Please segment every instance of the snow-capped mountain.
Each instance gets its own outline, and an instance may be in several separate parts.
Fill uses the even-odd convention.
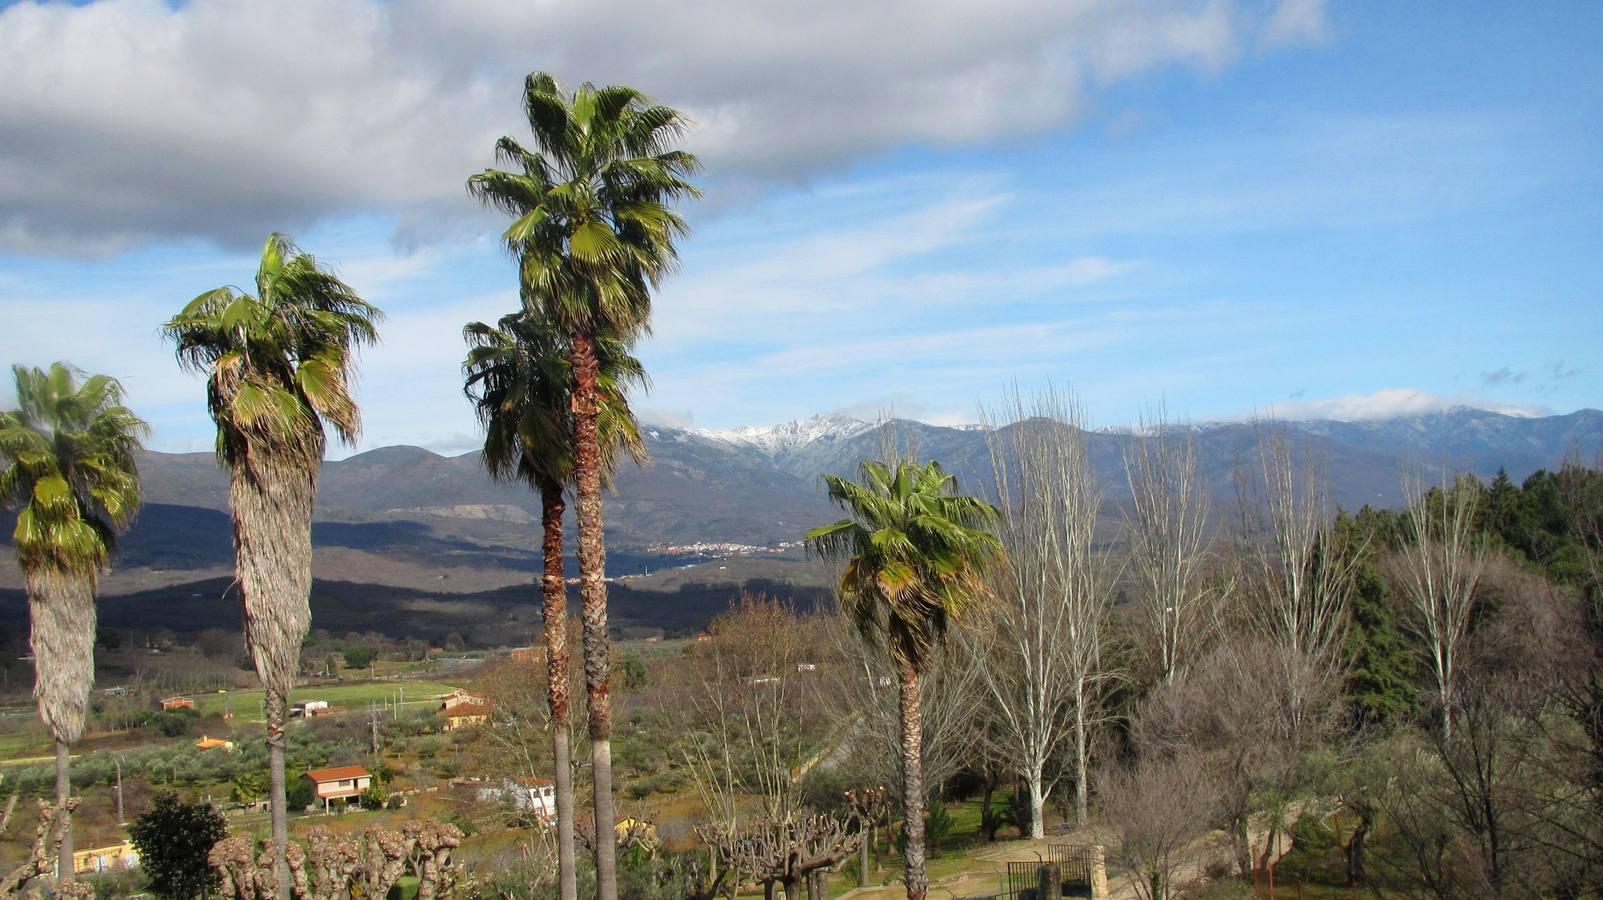
[[[518,584],[507,606],[482,607],[483,643],[501,639],[510,609],[532,614],[525,586],[543,562],[539,553],[540,495],[524,486],[496,483],[487,476],[478,452],[443,457],[418,447],[387,447],[324,463],[314,526],[320,620],[343,629],[372,627],[372,609],[394,600],[396,585],[428,597],[464,584]],[[863,460],[882,453],[881,426],[840,415],[824,415],[776,426],[719,431],[652,426],[645,429],[648,466],[621,465],[605,503],[610,572],[637,573],[646,562],[656,569],[663,546],[716,542],[768,547],[795,543],[807,529],[838,518],[819,481],[820,474],[853,475]],[[1401,501],[1400,476],[1406,466],[1470,471],[1487,480],[1502,466],[1516,480],[1560,464],[1573,448],[1585,461],[1596,458],[1603,435],[1603,411],[1583,410],[1562,416],[1516,417],[1481,410],[1459,409],[1376,422],[1286,422],[1298,447],[1322,461],[1332,501],[1350,510],[1365,504],[1393,507]],[[120,613],[106,612],[103,621],[182,630],[213,619],[233,558],[227,518],[228,480],[211,453],[151,453],[140,458],[146,505],[122,544],[118,566],[103,584],[103,597],[121,595]],[[901,420],[892,424],[901,443],[914,445],[919,458],[939,460],[967,492],[986,493],[992,463],[987,432]],[[1195,431],[1199,481],[1224,511],[1235,497],[1235,468],[1252,457],[1257,436],[1252,423],[1217,423]],[[1091,466],[1112,505],[1129,496],[1122,458],[1133,435],[1112,429],[1087,435]],[[0,566],[0,621],[25,620],[26,606],[16,566]],[[678,606],[641,594],[635,614],[658,624]],[[454,607],[435,617],[442,633],[464,627]],[[391,617],[413,630],[421,613],[409,607]],[[12,531],[0,510],[0,549]],[[152,584],[169,585],[160,596],[144,593]],[[712,592],[715,612],[729,596]],[[620,604],[630,596],[619,584]]]
[[[875,424],[837,413],[824,413],[807,418],[768,426],[746,426],[730,430],[687,429],[693,433],[709,439],[754,447],[774,458],[819,442],[838,444],[875,428]]]

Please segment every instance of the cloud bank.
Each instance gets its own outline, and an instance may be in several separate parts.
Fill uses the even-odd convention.
[[[1324,39],[1329,27],[1321,0],[1187,2],[1183,0],[1018,0],[988,4],[827,0],[806,4],[760,4],[731,0],[664,7],[636,0],[575,4],[442,0],[351,0],[285,5],[236,0],[196,0],[173,8],[160,0],[104,0],[84,6],[26,1],[0,11],[0,249],[80,255],[108,253],[150,241],[196,238],[243,246],[271,228],[294,230],[341,213],[394,215],[398,242],[418,243],[464,227],[476,215],[463,190],[464,176],[487,165],[492,141],[520,130],[517,92],[524,73],[539,67],[572,79],[637,84],[692,113],[700,124],[690,141],[716,175],[714,202],[807,180],[899,147],[980,144],[1072,123],[1100,86],[1173,65],[1214,72],[1248,51]]]

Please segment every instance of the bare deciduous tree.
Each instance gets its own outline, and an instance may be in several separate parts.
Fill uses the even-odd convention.
[[[1456,708],[1457,662],[1474,611],[1477,585],[1486,564],[1486,549],[1476,533],[1475,522],[1482,486],[1471,476],[1461,476],[1445,483],[1439,489],[1426,491],[1418,474],[1408,474],[1402,479],[1411,541],[1394,559],[1394,576],[1406,596],[1406,620],[1423,644],[1436,685],[1442,733],[1450,737]]]
[[[816,639],[822,624],[768,598],[746,596],[709,626],[709,640],[694,644],[684,664],[665,673],[661,700],[680,730],[679,750],[700,799],[714,823],[733,826],[756,805],[756,815],[780,822],[798,813],[798,780],[834,745],[832,729],[819,703],[820,645]]]
[[[1208,829],[1210,810],[1216,790],[1204,761],[1185,754],[1169,758],[1143,759],[1130,766],[1105,771],[1099,783],[1099,795],[1105,800],[1106,820],[1120,841],[1113,857],[1132,874],[1131,885],[1140,900],[1166,900],[1175,895],[1176,876],[1187,859],[1187,847]]]
[[[1059,779],[1051,764],[1062,755],[1070,757],[1076,793],[1075,810],[1080,826],[1088,820],[1088,774],[1093,730],[1099,720],[1100,694],[1111,674],[1104,670],[1101,643],[1105,619],[1111,609],[1115,579],[1107,555],[1097,547],[1096,532],[1103,495],[1089,464],[1081,411],[1072,396],[1048,389],[1027,400],[1015,390],[998,415],[988,414],[987,442],[1000,519],[996,530],[1007,558],[989,574],[996,600],[981,626],[966,635],[973,667],[979,673],[999,740],[1030,795],[1030,838],[1043,837],[1043,807]]]
[[[1297,769],[1309,750],[1327,747],[1339,718],[1339,682],[1324,662],[1261,638],[1223,642],[1174,684],[1160,686],[1144,703],[1132,723],[1133,740],[1146,756],[1154,759],[1189,757],[1203,764],[1217,789],[1213,823],[1229,835],[1240,874],[1249,874],[1254,864],[1249,827],[1306,786]],[[1276,822],[1270,822],[1267,845],[1273,840]]]
[[[1211,609],[1215,594],[1207,587],[1209,499],[1198,479],[1196,449],[1192,429],[1174,430],[1161,413],[1152,422],[1142,422],[1138,436],[1124,446],[1124,468],[1132,496],[1126,530],[1132,563],[1131,576],[1138,588],[1137,599],[1145,625],[1155,638],[1158,680],[1168,683],[1194,656],[1218,622]]]
[[[1333,671],[1341,665],[1340,652],[1346,632],[1355,568],[1360,554],[1339,546],[1331,527],[1331,508],[1322,464],[1309,451],[1298,452],[1288,431],[1274,422],[1257,422],[1256,468],[1237,465],[1237,493],[1241,527],[1239,539],[1250,621],[1290,657],[1300,657]]]
[[[843,761],[860,784],[897,784],[901,751],[901,722],[897,681],[890,660],[860,639],[855,626],[841,617],[831,617],[826,623],[828,648],[839,660],[819,683],[824,694],[821,708],[831,717],[833,731],[841,737]],[[944,785],[972,760],[982,739],[978,725],[987,696],[965,642],[953,641],[933,656],[920,681],[920,707],[922,714],[922,766],[927,785]]]

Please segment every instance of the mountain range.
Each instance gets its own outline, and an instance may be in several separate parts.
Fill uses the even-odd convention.
[[[722,431],[654,425],[645,428],[648,466],[624,465],[606,502],[609,574],[626,577],[615,590],[642,593],[635,625],[684,620],[672,597],[691,591],[698,609],[712,601],[696,591],[731,592],[733,582],[766,579],[777,589],[813,590],[825,583],[821,568],[801,561],[794,544],[806,529],[837,517],[818,482],[820,473],[852,474],[861,459],[879,455],[889,432],[923,458],[939,459],[970,490],[984,491],[990,432],[978,427],[944,427],[904,420],[874,424],[842,415],[823,415],[775,426]],[[517,594],[538,567],[538,497],[525,488],[497,484],[486,477],[475,453],[446,457],[417,447],[395,445],[324,463],[314,531],[314,575],[356,623],[377,607],[363,597],[403,597],[412,611],[405,620],[377,623],[394,629],[449,627],[454,613],[428,599],[458,598],[461,613]],[[1467,407],[1364,423],[1319,420],[1280,423],[1300,449],[1324,465],[1333,501],[1347,508],[1397,505],[1404,466],[1467,471],[1488,479],[1503,467],[1516,479],[1559,464],[1569,452],[1593,459],[1603,439],[1603,412],[1591,409],[1547,417],[1516,417]],[[237,610],[211,615],[232,565],[226,477],[211,454],[148,452],[140,461],[146,504],[126,537],[116,567],[102,582],[102,616],[132,626],[156,618],[172,624],[237,620]],[[1195,429],[1200,471],[1206,489],[1223,503],[1233,498],[1235,468],[1253,454],[1258,426],[1240,422],[1202,424]],[[1113,505],[1125,498],[1122,454],[1134,434],[1104,429],[1086,433],[1091,462]],[[0,620],[24,616],[20,573],[10,559],[0,562]],[[713,543],[768,548],[737,566],[708,564],[669,583],[663,573],[740,553]],[[9,543],[11,526],[0,522],[0,539]],[[141,602],[120,604],[113,598],[138,596]]]

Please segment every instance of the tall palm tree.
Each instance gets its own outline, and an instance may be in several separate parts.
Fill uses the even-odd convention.
[[[300,647],[310,625],[311,524],[318,474],[325,447],[325,422],[345,444],[354,443],[360,431],[360,412],[350,390],[357,347],[374,342],[381,313],[279,233],[266,238],[255,280],[255,295],[226,285],[199,295],[163,326],[183,367],[207,375],[208,410],[217,427],[216,449],[220,463],[229,469],[237,577],[243,600],[245,637],[264,690],[270,770],[270,807],[281,885],[288,885],[283,851],[288,841],[284,773],[285,728],[289,695],[297,673]]]
[[[571,363],[564,334],[534,311],[504,316],[495,326],[472,321],[463,330],[470,349],[464,364],[465,390],[486,430],[481,459],[496,481],[525,483],[540,494],[544,563],[541,590],[547,665],[547,689],[552,728],[558,831],[559,890],[563,900],[577,898],[574,850],[574,800],[570,751],[566,603],[563,552],[564,495],[574,470]],[[605,336],[598,343],[599,432],[604,459],[604,475],[609,473],[625,450],[638,461],[644,461],[644,444],[625,394],[628,383],[645,383],[645,371],[621,341]]]
[[[123,405],[123,391],[118,381],[101,374],[79,381],[80,372],[65,363],[54,363],[49,370],[12,366],[19,409],[0,413],[0,503],[19,508],[13,543],[25,578],[31,622],[30,645],[35,667],[35,699],[56,746],[56,802],[60,823],[59,878],[70,883],[73,877],[71,822],[65,805],[70,793],[69,746],[81,736],[94,673],[93,648],[96,633],[95,594],[98,576],[114,551],[117,532],[132,519],[140,503],[140,485],[134,457],[148,426]]]
[[[884,641],[898,676],[901,721],[906,893],[909,900],[923,900],[928,890],[925,858],[920,677],[943,641],[949,624],[987,596],[981,572],[1001,552],[1000,542],[989,532],[999,518],[994,506],[958,493],[956,479],[934,463],[863,461],[859,483],[833,475],[823,476],[830,497],[849,517],[806,533],[808,551],[847,562],[837,589],[843,608],[867,639]]]
[[[573,426],[585,669],[592,754],[598,895],[603,900],[616,899],[615,844],[605,832],[615,820],[610,755],[610,673],[601,492],[603,457],[598,431],[599,406],[597,337],[606,332],[628,342],[649,328],[650,292],[672,269],[677,259],[674,241],[689,230],[671,204],[700,192],[688,179],[699,166],[694,156],[672,146],[686,129],[684,116],[629,87],[582,85],[568,96],[548,73],[532,73],[525,81],[524,110],[536,144],[531,152],[509,136],[496,142],[496,156],[509,170],[487,170],[468,179],[468,189],[484,203],[515,217],[502,240],[520,262],[523,303],[539,309],[568,336],[573,381]]]

